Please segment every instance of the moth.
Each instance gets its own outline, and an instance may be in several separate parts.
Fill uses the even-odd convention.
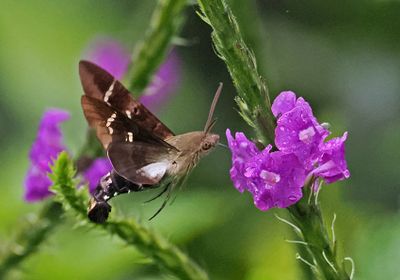
[[[82,109],[89,126],[95,129],[97,137],[105,150],[112,164],[113,168],[111,172],[102,177],[89,202],[88,213],[89,219],[96,223],[104,223],[107,219],[112,207],[107,202],[113,197],[123,193],[136,192],[158,187],[162,187],[163,191],[158,195],[154,199],[166,193],[166,197],[162,205],[152,218],[163,209],[171,195],[172,190],[183,183],[190,172],[202,157],[208,154],[219,142],[219,135],[210,132],[216,120],[213,120],[213,113],[222,88],[222,83],[218,88],[211,106],[206,124],[203,131],[197,131],[176,135],[143,105],[138,100],[134,99],[129,91],[107,71],[88,61],[79,61],[79,73],[84,93],[81,99]]]

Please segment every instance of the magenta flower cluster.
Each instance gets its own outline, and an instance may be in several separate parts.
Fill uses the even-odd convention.
[[[63,137],[60,128],[61,123],[69,119],[70,116],[68,112],[58,109],[49,109],[44,114],[40,122],[40,123],[36,139],[31,148],[29,156],[31,163],[25,179],[25,200],[31,202],[41,200],[51,195],[49,188],[51,186],[51,182],[47,175],[47,173],[51,171],[49,166],[53,160],[57,158],[58,154],[62,151],[66,149],[63,143]]]
[[[312,179],[314,191],[317,187],[320,180],[331,183],[348,178],[350,175],[345,158],[345,149],[344,144],[347,137],[347,132],[342,136],[325,141],[330,134],[329,130],[319,123],[313,114],[310,105],[301,97],[297,98],[293,92],[285,91],[276,97],[272,105],[272,111],[277,120],[277,125],[275,131],[275,145],[278,150],[272,151],[273,146],[269,145],[261,152],[243,133],[237,132],[234,138],[228,128],[226,134],[229,146],[232,152],[232,167],[230,171],[230,175],[235,187],[241,192],[248,190],[253,196],[256,207],[264,211],[274,207],[285,208],[295,203],[302,198],[302,188],[307,181]]]

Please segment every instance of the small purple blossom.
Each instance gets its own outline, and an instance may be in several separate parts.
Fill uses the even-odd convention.
[[[228,128],[226,132],[228,143],[232,153],[232,166],[230,174],[235,187],[241,192],[246,190],[252,193],[255,205],[261,210],[265,211],[273,207],[285,208],[299,201],[302,196],[302,187],[309,178],[313,178],[311,184],[316,192],[318,184],[322,178],[327,184],[348,178],[350,175],[345,158],[345,149],[344,144],[347,138],[347,132],[341,137],[334,138],[324,143],[330,132],[318,123],[317,119],[313,115],[310,105],[301,97],[296,99],[294,92],[287,91],[281,93],[274,101],[271,108],[273,113],[277,118],[277,126],[275,132],[275,144],[278,150],[271,152],[272,146],[268,145],[263,151],[259,151],[253,142],[247,139],[243,133],[237,132],[234,139]]]
[[[180,78],[180,63],[178,55],[172,50],[164,62],[159,68],[153,77],[152,81],[144,91],[140,99],[141,102],[151,111],[157,111],[168,100],[169,100],[176,91]],[[102,39],[94,42],[89,49],[87,56],[89,60],[95,63],[109,72],[118,79],[122,78],[128,69],[131,58],[129,53],[121,44],[114,40],[110,39]]]
[[[274,116],[278,118],[283,114],[291,110],[295,107],[296,103],[296,94],[291,91],[284,91],[279,94],[275,99],[271,107],[272,112]]]
[[[89,190],[91,193],[94,191],[100,180],[103,176],[112,170],[112,166],[110,160],[107,158],[97,158],[97,159],[93,161],[91,165],[84,171],[83,175],[85,180],[88,182],[89,186]]]
[[[255,144],[251,141],[247,139],[244,133],[238,132],[235,134],[235,138],[233,138],[229,129],[226,130],[226,135],[228,142],[229,147],[232,153],[232,167],[230,170],[230,175],[235,186],[242,193],[247,187],[247,179],[243,175],[245,171],[245,165],[248,160],[260,153]]]
[[[345,132],[343,136],[334,138],[330,140],[323,144],[321,149],[322,155],[318,162],[318,167],[313,170],[312,174],[317,177],[323,178],[326,183],[332,183],[337,181],[346,179],[350,177],[350,173],[347,167],[347,163],[345,157],[345,148],[344,144],[347,138],[347,132]]]
[[[281,113],[277,121],[277,126],[275,130],[275,144],[278,149],[285,153],[294,153],[299,159],[305,165],[306,169],[311,169],[321,155],[320,151],[320,147],[324,140],[329,135],[329,131],[320,125],[315,117],[309,104],[301,97],[297,99],[293,107],[292,107],[295,96],[293,92],[283,92],[273,101],[274,110]]]
[[[291,154],[285,154],[279,151],[271,152],[272,146],[268,145],[263,151],[259,151],[256,147],[254,143],[248,140],[243,133],[236,133],[233,139],[229,128],[226,133],[229,146],[232,152],[232,167],[230,171],[231,178],[236,188],[241,192],[246,190],[252,193],[256,207],[263,211],[265,211],[273,207],[285,208],[295,203],[303,196],[301,190],[306,176],[305,171],[295,155]]]
[[[258,155],[250,160],[246,164],[246,169],[244,176],[251,181],[249,190],[253,195],[255,204],[260,210],[265,211],[274,207],[285,208],[297,202],[302,196],[302,190],[306,176],[305,171],[295,155],[291,154],[285,154],[279,151],[270,153],[271,146],[269,146]]]
[[[59,109],[49,109],[44,113],[40,123],[37,136],[31,148],[29,156],[31,163],[25,179],[25,201],[32,202],[41,200],[52,194],[49,189],[51,182],[47,175],[50,170],[49,164],[54,160],[61,151],[66,150],[63,141],[62,133],[60,129],[60,123],[69,119],[69,113]]]

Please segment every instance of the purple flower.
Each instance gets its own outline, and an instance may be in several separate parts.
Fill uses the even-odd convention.
[[[347,138],[347,132],[345,132],[343,136],[332,139],[323,144],[321,149],[322,155],[318,162],[318,166],[311,172],[314,176],[318,177],[323,178],[326,183],[332,183],[341,180],[346,179],[350,177],[350,173],[347,167],[347,163],[345,159],[345,148],[344,143]]]
[[[230,171],[231,178],[236,188],[241,192],[246,190],[252,193],[256,207],[263,211],[265,211],[273,207],[277,207],[282,208],[287,207],[295,203],[302,197],[302,193],[301,189],[304,183],[306,176],[305,171],[295,155],[293,154],[285,154],[279,151],[270,153],[272,146],[268,145],[263,151],[259,151],[256,147],[254,143],[248,140],[243,133],[237,133],[233,139],[229,128],[226,133],[229,146],[232,152],[232,167]]]
[[[312,184],[313,190],[317,190],[318,182],[323,179],[326,183],[331,183],[348,178],[350,175],[345,158],[345,149],[344,144],[347,138],[347,131],[342,137],[334,138],[326,142],[323,142],[329,134],[328,130],[321,126],[313,115],[310,105],[301,97],[297,99],[293,92],[287,91],[280,94],[274,101],[272,107],[273,114],[278,118],[275,133],[275,143],[278,151],[271,152],[272,146],[268,145],[263,151],[259,151],[253,142],[247,139],[243,133],[236,133],[234,139],[228,128],[226,134],[232,154],[232,167],[229,172],[235,187],[241,192],[246,190],[252,193],[255,205],[261,210],[265,211],[274,207],[285,208],[299,201],[302,196],[302,187],[309,178],[313,178]]]
[[[230,175],[235,187],[242,193],[247,187],[247,179],[243,175],[245,171],[245,165],[248,160],[260,153],[254,143],[247,139],[243,133],[239,132],[235,133],[235,138],[233,138],[229,129],[226,130],[226,135],[228,142],[229,147],[232,153],[232,167],[230,170]]]
[[[321,126],[313,115],[310,105],[301,97],[297,99],[293,108],[293,100],[295,97],[294,93],[290,92],[283,92],[273,101],[274,115],[280,115],[277,121],[277,126],[275,130],[275,143],[278,149],[285,153],[294,153],[304,165],[306,169],[310,170],[321,155],[320,147],[325,139],[329,134],[328,130]]]
[[[144,91],[140,99],[141,102],[151,111],[157,111],[168,100],[177,89],[179,83],[180,73],[180,62],[177,54],[173,51],[171,51],[166,60],[160,67],[153,77],[152,81]],[[118,79],[122,78],[128,69],[131,57],[129,53],[121,44],[114,40],[110,39],[102,39],[94,42],[90,48],[87,56],[89,60],[95,63],[109,72]]]
[[[91,165],[85,170],[83,174],[84,178],[89,184],[89,190],[91,193],[94,191],[100,180],[103,176],[112,170],[112,166],[111,163],[108,158],[97,158],[97,159],[93,161]]]
[[[306,176],[305,171],[294,154],[285,154],[279,151],[270,153],[270,147],[267,147],[263,152],[247,162],[244,176],[252,182],[249,185],[249,190],[253,195],[255,204],[260,210],[265,211],[274,207],[285,208],[297,202],[302,196],[302,188],[304,184]]]
[[[69,119],[69,113],[59,109],[49,109],[44,114],[40,123],[37,136],[32,146],[29,156],[31,163],[25,179],[25,200],[31,202],[41,200],[51,195],[49,188],[51,186],[51,182],[47,175],[50,170],[49,164],[54,160],[61,151],[66,150],[62,140],[62,134],[59,126],[61,122],[63,122]]]

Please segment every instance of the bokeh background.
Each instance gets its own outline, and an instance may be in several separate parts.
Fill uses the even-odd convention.
[[[260,70],[267,80],[272,98],[283,90],[293,90],[311,103],[319,120],[330,122],[334,136],[349,130],[347,157],[352,177],[347,181],[324,187],[320,196],[327,222],[337,213],[336,232],[342,256],[352,256],[356,263],[356,279],[399,279],[400,241],[399,197],[400,191],[400,78],[400,2],[395,0],[258,1],[248,0],[231,0],[231,4],[250,45],[257,55]],[[81,89],[76,65],[92,41],[104,36],[118,40],[131,50],[143,37],[156,1],[99,1],[91,0],[51,1],[47,0],[23,1],[1,0],[0,19],[0,246],[6,244],[25,215],[40,209],[40,203],[28,204],[23,201],[23,182],[28,163],[28,152],[35,135],[40,116],[47,107],[60,107],[72,112],[72,119],[62,126],[70,153],[76,153],[84,141],[86,125],[80,106]],[[250,195],[237,192],[229,181],[230,155],[227,149],[219,148],[201,162],[174,203],[149,223],[147,219],[159,206],[160,200],[143,206],[143,201],[154,192],[121,196],[113,200],[114,209],[119,215],[134,216],[178,245],[209,272],[211,279],[299,279],[300,272],[295,258],[296,248],[284,241],[293,237],[290,228],[276,220],[273,214],[285,215],[285,210],[262,212],[254,207]],[[11,273],[11,279],[161,279],[160,272],[148,259],[116,238],[112,238],[99,231],[76,226],[74,219],[70,219],[53,233],[38,253],[28,259],[22,266],[22,270]],[[181,81],[177,93],[157,114],[176,134],[203,128],[212,97],[219,81],[224,82],[225,87],[216,111],[218,122],[215,130],[223,136],[227,127],[235,131],[251,132],[237,114],[233,100],[235,92],[225,66],[215,55],[211,46],[210,29],[196,14],[197,6],[189,6],[186,11],[187,19],[181,34],[187,45],[175,47],[181,61]]]

